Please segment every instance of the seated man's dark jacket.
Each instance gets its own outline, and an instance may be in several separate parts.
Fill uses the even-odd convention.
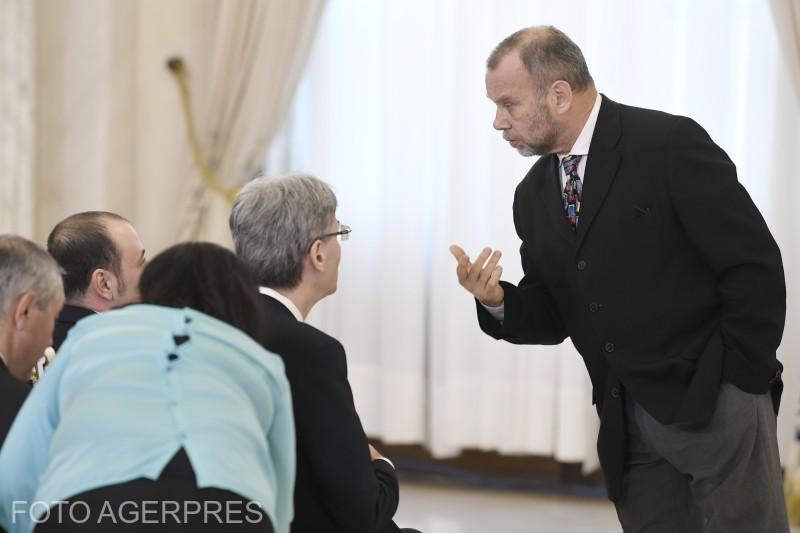
[[[55,323],[53,334],[53,348],[57,351],[65,339],[70,329],[81,319],[94,314],[94,311],[83,307],[71,305],[64,305]]]
[[[5,439],[16,415],[24,402],[30,390],[30,386],[26,383],[18,381],[15,377],[11,375],[5,364],[0,359],[0,448]]]
[[[480,327],[494,337],[521,344],[558,344],[569,336],[586,363],[593,385],[593,398],[601,417],[598,450],[612,500],[619,496],[624,465],[623,396],[628,394],[659,422],[701,426],[712,416],[721,382],[728,382],[749,393],[760,394],[772,390],[776,411],[782,386],[776,353],[784,328],[786,295],[780,252],[760,213],[737,179],[735,166],[721,148],[692,119],[618,104],[603,97],[584,172],[583,198],[577,232],[568,225],[562,207],[557,155],[541,156],[517,188],[513,208],[515,226],[522,243],[520,251],[524,276],[517,286],[505,283],[505,320],[499,323],[478,303]]]
[[[391,520],[398,506],[399,488],[396,474],[392,466],[382,460],[371,462],[367,439],[355,409],[347,374],[345,351],[337,340],[306,323],[298,321],[283,304],[268,296],[262,296],[266,318],[263,344],[266,349],[277,354],[283,359],[292,393],[297,442],[297,471],[295,491],[295,516],[291,529],[293,533],[366,533],[399,531]]]

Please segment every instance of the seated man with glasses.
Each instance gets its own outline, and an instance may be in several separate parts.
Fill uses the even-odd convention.
[[[369,445],[355,408],[347,374],[345,351],[337,340],[303,321],[316,303],[336,291],[341,250],[340,241],[347,239],[351,230],[335,218],[337,199],[327,184],[312,176],[293,175],[276,179],[256,178],[237,195],[229,220],[236,252],[255,274],[260,284],[266,319],[263,346],[283,358],[291,388],[296,425],[297,469],[295,492],[295,515],[291,530],[295,533],[385,533],[402,531],[392,521],[400,498],[397,476],[392,464]]]

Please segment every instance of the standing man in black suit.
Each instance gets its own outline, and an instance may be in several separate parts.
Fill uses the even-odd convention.
[[[593,395],[601,420],[597,448],[610,494],[625,532],[788,532],[776,437],[776,414],[782,385],[776,351],[781,339],[785,315],[785,283],[779,250],[758,210],[737,180],[735,165],[698,124],[688,118],[622,105],[598,94],[579,47],[554,27],[533,27],[516,32],[500,43],[487,60],[486,94],[497,105],[493,126],[524,156],[541,155],[515,191],[513,211],[524,275],[517,286],[501,281],[500,252],[485,248],[473,263],[460,247],[453,245],[459,282],[476,298],[480,328],[493,337],[521,344],[558,344],[569,336],[586,363],[593,385]]]
[[[257,178],[244,187],[235,200],[229,222],[237,254],[252,269],[260,283],[266,317],[263,346],[283,358],[292,391],[297,447],[297,472],[295,492],[295,517],[291,527],[293,533],[387,533],[401,531],[392,520],[399,502],[399,488],[394,466],[369,444],[356,412],[348,379],[345,351],[337,340],[303,321],[316,303],[336,291],[341,250],[340,241],[348,237],[350,229],[335,218],[337,199],[327,184],[312,176],[293,175],[277,179]]]
[[[0,238],[0,447],[18,411],[31,388],[27,383],[33,368],[51,342],[55,319],[62,307],[64,300],[60,271],[55,261],[42,248],[24,238],[4,234]]]
[[[89,211],[71,215],[57,224],[51,232],[47,241],[48,252],[56,259],[63,270],[63,279],[66,303],[57,320],[53,338],[53,347],[57,350],[64,340],[68,332],[80,319],[98,312],[103,312],[138,300],[138,281],[146,262],[145,250],[137,232],[126,219],[114,213],[99,211]]]

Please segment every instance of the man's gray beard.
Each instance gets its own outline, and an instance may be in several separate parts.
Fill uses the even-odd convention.
[[[518,153],[524,157],[531,157],[536,155],[540,155],[541,154],[536,154],[532,148],[527,145],[523,145],[522,147],[518,148],[517,149]]]
[[[529,157],[546,155],[552,153],[553,153],[552,144],[547,146],[533,146],[526,144],[522,144],[524,145],[517,149],[518,153],[524,157]]]
[[[523,142],[521,147],[517,148],[518,153],[525,157],[540,156],[554,153],[554,147],[558,137],[557,133],[553,127],[552,122],[548,124],[549,128],[548,135],[544,138],[542,142],[536,145],[532,145],[528,143]]]

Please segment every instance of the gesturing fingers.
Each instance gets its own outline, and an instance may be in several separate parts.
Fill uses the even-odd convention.
[[[495,250],[490,256],[488,261],[481,271],[478,281],[480,286],[486,286],[490,282],[490,278],[494,273],[497,267],[499,261],[502,254],[499,250]]]
[[[460,283],[464,285],[467,281],[471,268],[469,257],[466,254],[461,256],[458,262],[457,269],[456,268],[458,278]]]
[[[502,274],[503,268],[502,266],[496,266],[492,272],[489,278],[488,285],[490,287],[499,284],[499,281]]]
[[[462,256],[466,255],[466,252],[459,246],[454,244],[449,247],[449,249],[451,253],[458,262],[460,260]]]
[[[457,261],[456,271],[459,283],[472,294],[481,301],[498,300],[502,301],[502,290],[499,286],[499,280],[502,273],[502,267],[498,265],[502,253],[498,250],[494,251],[487,247],[482,250],[474,262],[470,262],[470,258],[462,248],[454,244],[449,248],[452,255]]]
[[[470,265],[469,258],[464,250],[457,245],[451,245],[449,249],[454,258],[457,260],[457,264],[456,271],[459,283],[463,286],[464,285],[468,274],[470,270]]]
[[[475,261],[471,266],[468,275],[468,280],[472,285],[477,284],[479,280],[483,271],[484,265],[492,252],[491,248],[485,247],[478,256]]]

